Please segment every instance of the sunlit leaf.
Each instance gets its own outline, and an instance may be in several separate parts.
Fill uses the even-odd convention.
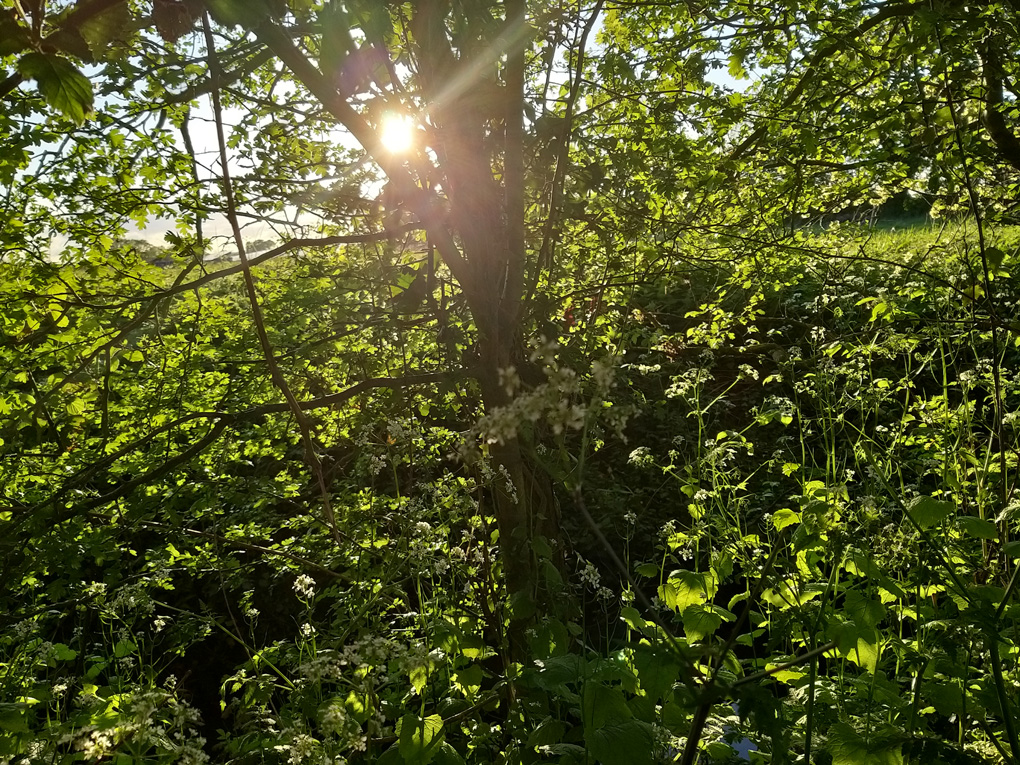
[[[91,82],[73,65],[67,60],[56,55],[33,52],[26,54],[19,59],[17,67],[20,74],[36,82],[40,93],[49,105],[79,125],[93,112],[93,92]]]

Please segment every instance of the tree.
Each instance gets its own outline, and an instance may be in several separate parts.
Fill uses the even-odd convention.
[[[527,283],[535,284],[552,243],[526,250],[525,114],[534,108],[525,101],[525,81],[541,75],[529,58],[537,40],[546,39],[545,65],[549,67],[571,24],[584,24],[586,39],[599,9],[576,19],[555,12],[525,20],[525,4],[423,2],[411,7],[371,3],[287,9],[283,5],[218,2],[209,6],[220,27],[215,32],[199,5],[180,2],[156,3],[151,19],[160,38],[133,33],[135,13],[121,3],[94,3],[76,5],[70,14],[39,8],[21,18],[13,9],[3,18],[11,31],[8,54],[26,48],[2,91],[27,114],[32,98],[14,88],[22,78],[35,79],[39,94],[73,121],[82,124],[93,111],[92,87],[67,56],[104,66],[100,116],[73,135],[124,143],[125,135],[102,113],[123,97],[151,93],[155,102],[142,111],[159,115],[156,143],[136,132],[131,140],[143,176],[176,178],[173,195],[157,215],[175,217],[186,233],[172,240],[195,269],[208,247],[202,224],[216,208],[229,218],[245,262],[238,219],[249,205],[264,215],[291,205],[303,180],[313,189],[341,149],[295,132],[289,154],[277,127],[316,103],[304,116],[318,130],[343,129],[363,146],[387,176],[380,202],[386,216],[406,222],[400,230],[420,229],[451,275],[469,311],[476,338],[447,359],[448,374],[476,379],[484,411],[494,415],[511,402],[506,376],[526,362],[525,337],[534,321],[524,300]],[[556,512],[547,479],[528,456],[530,438],[505,421],[489,440],[492,459],[509,478],[493,487],[508,587],[526,603],[537,597],[536,563],[530,542],[535,532],[556,539]],[[205,174],[192,145],[192,101],[212,92],[222,141],[222,106],[245,109],[252,134],[229,136],[234,153],[250,146],[259,161],[247,178],[231,178],[222,165],[222,198]],[[327,498],[310,425],[277,362],[246,262],[243,266],[262,345],[273,378],[301,427],[308,460]],[[127,189],[132,171],[121,154],[111,155],[98,180],[126,192],[92,204],[118,204],[140,224],[157,209],[153,197]],[[380,142],[380,125],[389,115],[411,115],[416,123],[416,144],[410,156],[393,155]],[[78,240],[99,240],[98,256],[104,251],[104,237],[123,233],[120,220],[108,235],[89,217],[82,228],[50,217],[52,229]],[[365,211],[366,200],[334,209],[336,188],[323,206],[302,208],[322,219]],[[205,25],[206,53],[193,59],[181,56],[182,40],[195,41],[195,27]],[[279,79],[292,82],[282,100],[293,104],[290,118],[279,112],[284,104],[263,105]],[[560,128],[551,138],[562,184],[568,133]],[[73,206],[81,196],[80,180],[55,191]],[[446,308],[434,302],[435,282],[427,296],[430,315],[438,318]],[[165,291],[139,301],[144,314],[166,295]],[[272,257],[293,250],[294,241],[270,251]],[[167,121],[181,131],[180,142],[170,138]],[[558,233],[550,216],[546,239]],[[421,383],[422,377],[411,374],[406,384]],[[27,195],[18,202],[39,209]],[[386,383],[397,388],[405,382],[394,378]],[[174,290],[189,286],[182,276]],[[139,68],[139,53],[150,69]]]
[[[606,429],[612,357],[635,336],[673,360],[755,336],[764,296],[748,284],[790,285],[793,257],[819,252],[790,223],[806,210],[840,210],[913,187],[980,218],[1009,210],[983,192],[1012,183],[1016,167],[1010,99],[1015,13],[1009,7],[883,3],[691,6],[645,3],[529,5],[522,0],[420,0],[414,3],[155,0],[151,9],[116,0],[85,0],[72,4],[17,3],[0,13],[0,55],[13,72],[1,83],[4,198],[4,415],[2,578],[12,621],[96,609],[117,661],[141,651],[141,629],[127,615],[135,581],[162,617],[184,612],[195,635],[215,626],[235,642],[233,692],[269,709],[276,684],[288,687],[287,714],[351,734],[337,754],[363,744],[423,765],[442,753],[444,725],[506,701],[520,749],[617,762],[651,753],[653,719],[688,739],[683,760],[692,763],[716,703],[746,693],[780,753],[787,736],[770,701],[745,689],[773,671],[723,684],[736,637],[710,642],[725,619],[746,623],[714,601],[733,571],[732,548],[705,558],[706,570],[659,572],[657,592],[686,634],[686,643],[632,609],[622,611],[629,633],[657,647],[615,663],[567,652],[577,621],[556,618],[566,574],[559,502],[588,515],[582,484],[592,447]],[[327,583],[344,640],[376,604],[399,630],[414,630],[452,657],[440,674],[429,650],[366,659],[373,646],[344,655],[366,677],[390,660],[418,695],[442,673],[466,709],[396,714],[379,700],[379,684],[346,685],[339,703],[291,680],[274,645],[296,614],[284,609],[247,643],[237,607],[251,608],[259,565],[290,574],[310,629],[315,587]],[[816,673],[821,656],[839,656],[876,675],[884,603],[838,589],[853,618],[829,625],[807,609],[815,595],[797,577],[825,578],[817,560],[837,532],[820,516],[789,561],[790,579],[746,591],[774,607]],[[469,598],[402,567],[449,529],[436,521],[454,515],[465,537]],[[696,451],[689,465],[670,465],[693,519],[706,488],[702,400],[720,400],[695,370],[660,387],[685,391],[698,422]],[[769,532],[848,507],[847,489],[805,480]],[[109,681],[102,713],[73,719],[67,741],[98,746],[104,719],[130,719],[145,703]],[[840,721],[830,728],[833,758],[894,757],[900,741],[882,731],[866,739]],[[156,222],[171,222],[169,268],[160,270],[123,242]],[[999,269],[983,243],[969,298],[990,294]],[[395,151],[382,140],[390,121],[413,125],[409,151]],[[728,279],[750,295],[743,306],[694,284]],[[500,652],[502,679],[480,692],[488,647]],[[29,730],[30,709],[0,707],[0,726]],[[78,660],[69,643],[51,639],[43,663]],[[750,447],[722,425],[710,441],[729,453]],[[644,291],[664,292],[662,318],[643,320]],[[481,762],[501,745],[480,732],[471,744]],[[723,65],[733,78],[757,78],[745,89],[711,81]],[[1005,321],[988,301],[994,356]],[[558,716],[580,718],[581,754]],[[293,661],[300,675],[305,648],[321,659],[308,630]],[[376,713],[400,724],[366,737]],[[752,549],[740,564],[779,567]],[[697,320],[678,337],[669,314]],[[994,402],[1002,438],[1003,397],[996,376]],[[808,711],[804,751],[810,760],[813,722]],[[210,261],[225,250],[236,250],[239,263]],[[664,560],[686,544],[668,535]],[[101,586],[113,581],[119,594],[104,603]],[[160,709],[172,711],[173,692],[160,691]],[[876,301],[871,322],[895,311]],[[738,507],[741,483],[723,487]],[[777,410],[759,420],[793,420]],[[246,738],[229,741],[240,758]]]

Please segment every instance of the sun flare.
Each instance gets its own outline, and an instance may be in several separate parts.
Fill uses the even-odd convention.
[[[388,115],[383,120],[381,127],[381,141],[386,150],[394,154],[405,153],[411,149],[414,142],[415,133],[414,124],[410,117],[403,115]]]

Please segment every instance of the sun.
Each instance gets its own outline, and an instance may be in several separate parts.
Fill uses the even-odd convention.
[[[415,131],[414,124],[410,117],[403,115],[386,115],[381,124],[381,143],[388,152],[395,154],[407,153],[414,145]]]

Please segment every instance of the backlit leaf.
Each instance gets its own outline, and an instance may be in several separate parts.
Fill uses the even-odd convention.
[[[40,93],[47,104],[79,125],[93,112],[93,92],[91,82],[74,65],[60,56],[33,52],[23,55],[16,66],[21,75],[36,82]]]

